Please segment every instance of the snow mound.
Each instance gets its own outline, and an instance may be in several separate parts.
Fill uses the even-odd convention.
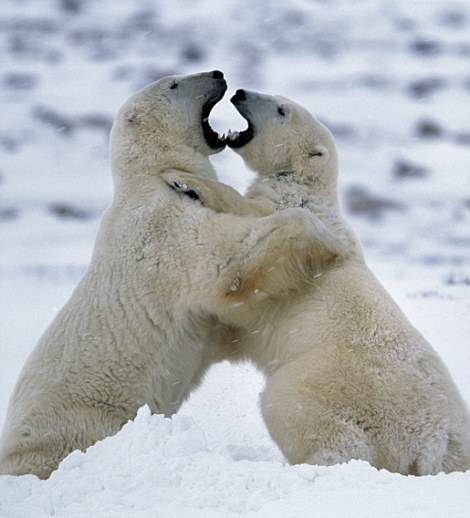
[[[151,415],[147,406],[139,410],[135,421],[127,423],[119,433],[92,446],[84,453],[76,451],[70,454],[48,480],[42,481],[31,475],[20,477],[0,476],[0,517],[5,518],[43,518],[53,516],[57,518],[125,518],[163,517],[167,518],[282,517],[298,517],[317,516],[322,518],[337,517],[371,518],[384,517],[468,518],[470,506],[470,472],[426,477],[407,477],[376,470],[364,462],[354,461],[334,467],[290,466],[274,461],[259,461],[252,452],[250,459],[236,460],[238,456],[208,450],[204,432],[190,417],[177,415],[170,419],[159,415]]]

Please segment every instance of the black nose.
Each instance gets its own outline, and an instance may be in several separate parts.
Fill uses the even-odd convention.
[[[232,99],[234,101],[245,101],[246,99],[246,94],[245,90],[241,89],[237,89]]]
[[[215,79],[223,79],[224,77],[224,76],[223,72],[218,70],[214,70],[212,73],[212,77]]]

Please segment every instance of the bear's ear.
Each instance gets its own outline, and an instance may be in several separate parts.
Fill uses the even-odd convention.
[[[329,156],[329,154],[328,150],[325,146],[321,145],[316,145],[309,149],[308,154],[309,158],[313,160],[324,162],[328,160]]]

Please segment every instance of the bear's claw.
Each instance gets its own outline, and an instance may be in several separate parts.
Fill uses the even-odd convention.
[[[187,184],[178,182],[179,181],[173,181],[170,185],[170,187],[179,192],[189,197],[194,200],[201,200],[201,197],[199,193],[194,189],[190,188]]]

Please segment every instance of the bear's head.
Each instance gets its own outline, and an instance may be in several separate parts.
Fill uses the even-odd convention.
[[[305,109],[287,98],[267,95],[245,90],[237,90],[231,101],[248,123],[247,129],[240,132],[229,132],[226,140],[229,147],[241,155],[247,165],[261,176],[294,174],[297,181],[312,184],[315,189],[336,192],[337,166],[337,153],[333,137],[329,130]]]
[[[121,180],[137,176],[155,175],[167,168],[179,168],[191,171],[189,166],[199,168],[204,175],[204,171],[212,172],[207,157],[222,150],[225,145],[224,140],[210,128],[208,120],[211,109],[224,96],[227,86],[222,71],[214,71],[184,76],[167,76],[147,86],[128,99],[119,111],[112,129],[110,143],[111,160],[115,177]]]

